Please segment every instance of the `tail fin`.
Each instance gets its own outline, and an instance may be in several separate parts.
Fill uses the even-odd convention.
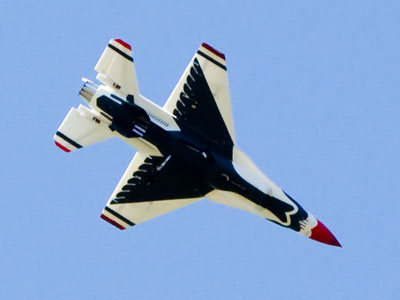
[[[55,142],[58,147],[67,152],[70,152],[107,139],[113,136],[110,130],[108,129],[107,124],[89,109],[82,105],[77,108],[71,108],[71,109],[60,126],[54,137]]]

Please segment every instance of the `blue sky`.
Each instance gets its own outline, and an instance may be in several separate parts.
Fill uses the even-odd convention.
[[[2,167],[0,171],[3,200],[0,222],[0,299],[339,299],[397,299],[400,258],[399,200],[400,20],[400,4],[396,1],[212,1],[142,1],[100,1],[93,2],[71,1],[2,1],[0,5],[0,78],[2,93],[0,126]],[[267,175],[327,225],[343,245],[341,249],[320,244],[250,214],[204,200],[195,204],[121,232],[100,219],[99,214],[136,150],[117,140],[110,140],[67,155],[55,146],[52,137],[71,106],[78,106],[82,101],[78,95],[82,77],[96,78],[93,69],[109,38],[120,37],[132,44],[140,89],[143,95],[162,106],[193,54],[203,41],[226,54],[236,134],[239,144]]]

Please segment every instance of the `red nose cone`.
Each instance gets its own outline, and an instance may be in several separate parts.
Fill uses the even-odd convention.
[[[334,246],[341,247],[341,245],[338,241],[334,236],[323,223],[318,220],[317,225],[317,226],[312,229],[312,232],[310,238],[319,242]]]

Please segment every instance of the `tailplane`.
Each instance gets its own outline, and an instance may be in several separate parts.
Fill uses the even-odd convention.
[[[96,78],[105,85],[113,88],[127,95],[132,95],[134,96],[139,94],[139,90],[136,75],[131,46],[127,43],[120,39],[111,39],[104,50],[102,55],[96,65],[94,70],[98,73]]]
[[[102,118],[81,104],[77,109],[72,107],[55,134],[54,139],[57,146],[66,152],[70,152],[90,145],[107,139],[114,136],[108,128],[108,126]]]

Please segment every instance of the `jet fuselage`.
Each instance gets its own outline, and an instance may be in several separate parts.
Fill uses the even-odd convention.
[[[312,239],[335,246],[341,245],[328,229],[310,213],[305,210],[261,171],[257,167],[246,154],[237,148],[230,101],[230,96],[225,55],[206,43],[201,44],[162,108],[141,95],[138,86],[131,45],[120,39],[111,39],[102,54],[95,67],[96,77],[103,85],[99,85],[85,79],[80,94],[84,100],[88,102],[90,109],[82,105],[77,108],[71,108],[54,136],[55,144],[67,153],[116,136],[138,150],[129,165],[102,212],[100,217],[120,229],[125,229],[195,202],[205,197],[215,202],[238,208],[296,231]]]
[[[232,151],[226,151],[224,147],[203,135],[193,128],[181,122],[179,123],[180,131],[168,131],[152,121],[145,109],[134,103],[134,98],[125,100],[115,95],[97,97],[97,107],[110,117],[111,123],[109,127],[127,138],[141,138],[155,146],[165,158],[160,164],[160,169],[168,163],[171,156],[186,164],[204,185],[199,193],[205,194],[215,189],[229,191],[238,194],[271,211],[283,223],[275,222],[281,225],[288,222],[286,213],[293,211],[293,206],[260,190],[254,186],[236,172],[232,160]],[[303,221],[308,217],[308,213],[293,199],[286,195],[297,205],[297,213],[291,216],[291,221],[288,227],[299,232]]]

